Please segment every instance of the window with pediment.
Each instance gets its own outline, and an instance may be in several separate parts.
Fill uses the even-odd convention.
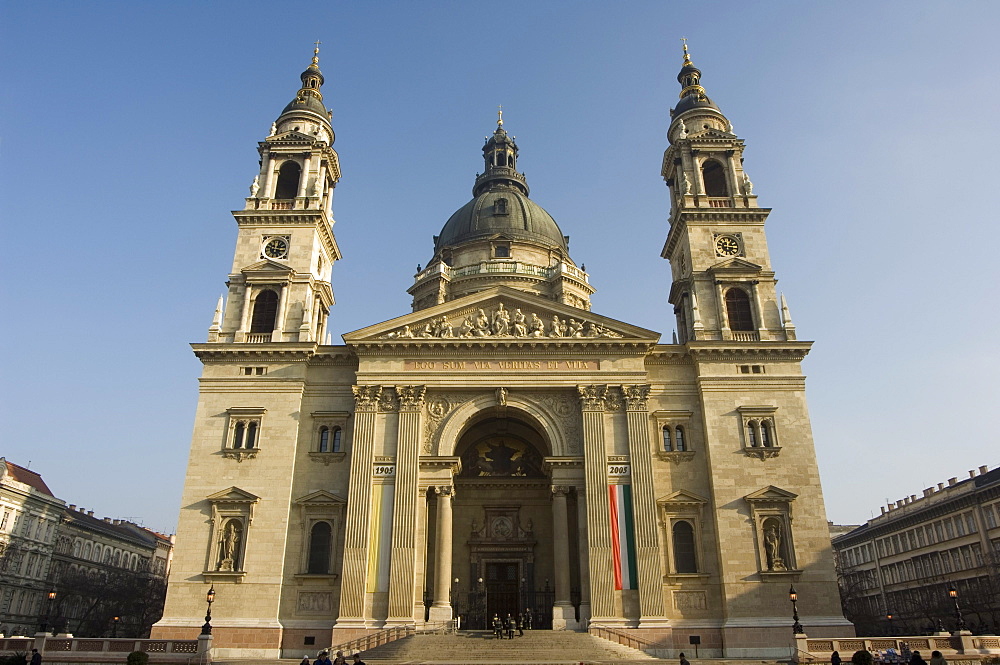
[[[702,542],[702,518],[706,499],[686,490],[679,490],[657,501],[665,543],[665,567],[669,576],[705,575]]]
[[[319,490],[296,500],[299,514],[301,538],[300,574],[310,576],[325,576],[336,580],[340,563],[337,559],[339,544],[338,539],[343,529],[343,519],[346,502],[343,498],[324,490]]]

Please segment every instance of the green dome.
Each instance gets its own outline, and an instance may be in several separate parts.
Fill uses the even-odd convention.
[[[520,191],[506,187],[494,187],[478,195],[453,214],[444,226],[435,243],[435,250],[465,242],[490,238],[495,235],[502,234],[512,239],[532,242],[568,253],[568,243],[552,216]],[[506,203],[498,203],[502,198]]]

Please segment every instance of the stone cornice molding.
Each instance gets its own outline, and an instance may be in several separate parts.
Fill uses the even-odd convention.
[[[697,341],[688,343],[686,347],[692,358],[697,361],[714,361],[723,360],[742,361],[752,358],[764,360],[801,360],[807,355],[811,348],[812,342],[805,341],[797,342],[744,342],[722,341]]]
[[[353,342],[350,346],[358,356],[396,356],[420,354],[438,354],[448,351],[472,352],[479,351],[516,350],[526,354],[557,351],[583,355],[646,355],[656,346],[656,340],[639,340],[571,338],[402,338],[389,340],[369,340]]]

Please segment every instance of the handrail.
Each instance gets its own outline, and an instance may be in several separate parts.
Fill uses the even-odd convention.
[[[426,632],[435,633],[456,633],[458,629],[458,624],[457,620],[447,620],[449,621],[427,622],[416,628],[416,631],[422,633]]]
[[[610,641],[614,641],[622,645],[641,650],[645,648],[651,648],[655,646],[655,642],[635,635],[631,635],[626,631],[616,629],[605,626],[595,625],[591,625],[588,630],[593,635]],[[605,633],[613,637],[607,637],[600,633]]]
[[[814,661],[819,660],[819,657],[807,651],[800,649],[796,648],[795,653],[792,658],[792,662],[799,663],[810,663]],[[801,655],[804,654],[804,657]]]
[[[362,651],[369,650],[390,642],[407,637],[415,633],[415,628],[412,626],[395,626],[362,636],[341,644],[335,645],[329,648],[329,652],[343,651],[347,653],[355,651]]]

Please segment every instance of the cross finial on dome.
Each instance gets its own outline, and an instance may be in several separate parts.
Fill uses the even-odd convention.
[[[503,125],[502,110],[502,105],[498,105],[498,118],[497,123],[498,127],[502,127]]]
[[[314,53],[312,61],[312,64],[317,65],[319,61],[318,54],[319,54],[321,41],[317,40],[314,44],[315,48],[314,49]]]
[[[681,40],[683,44],[683,51],[684,59],[683,66],[693,65],[692,61],[691,61],[688,49],[687,40],[685,37],[682,37]]]

